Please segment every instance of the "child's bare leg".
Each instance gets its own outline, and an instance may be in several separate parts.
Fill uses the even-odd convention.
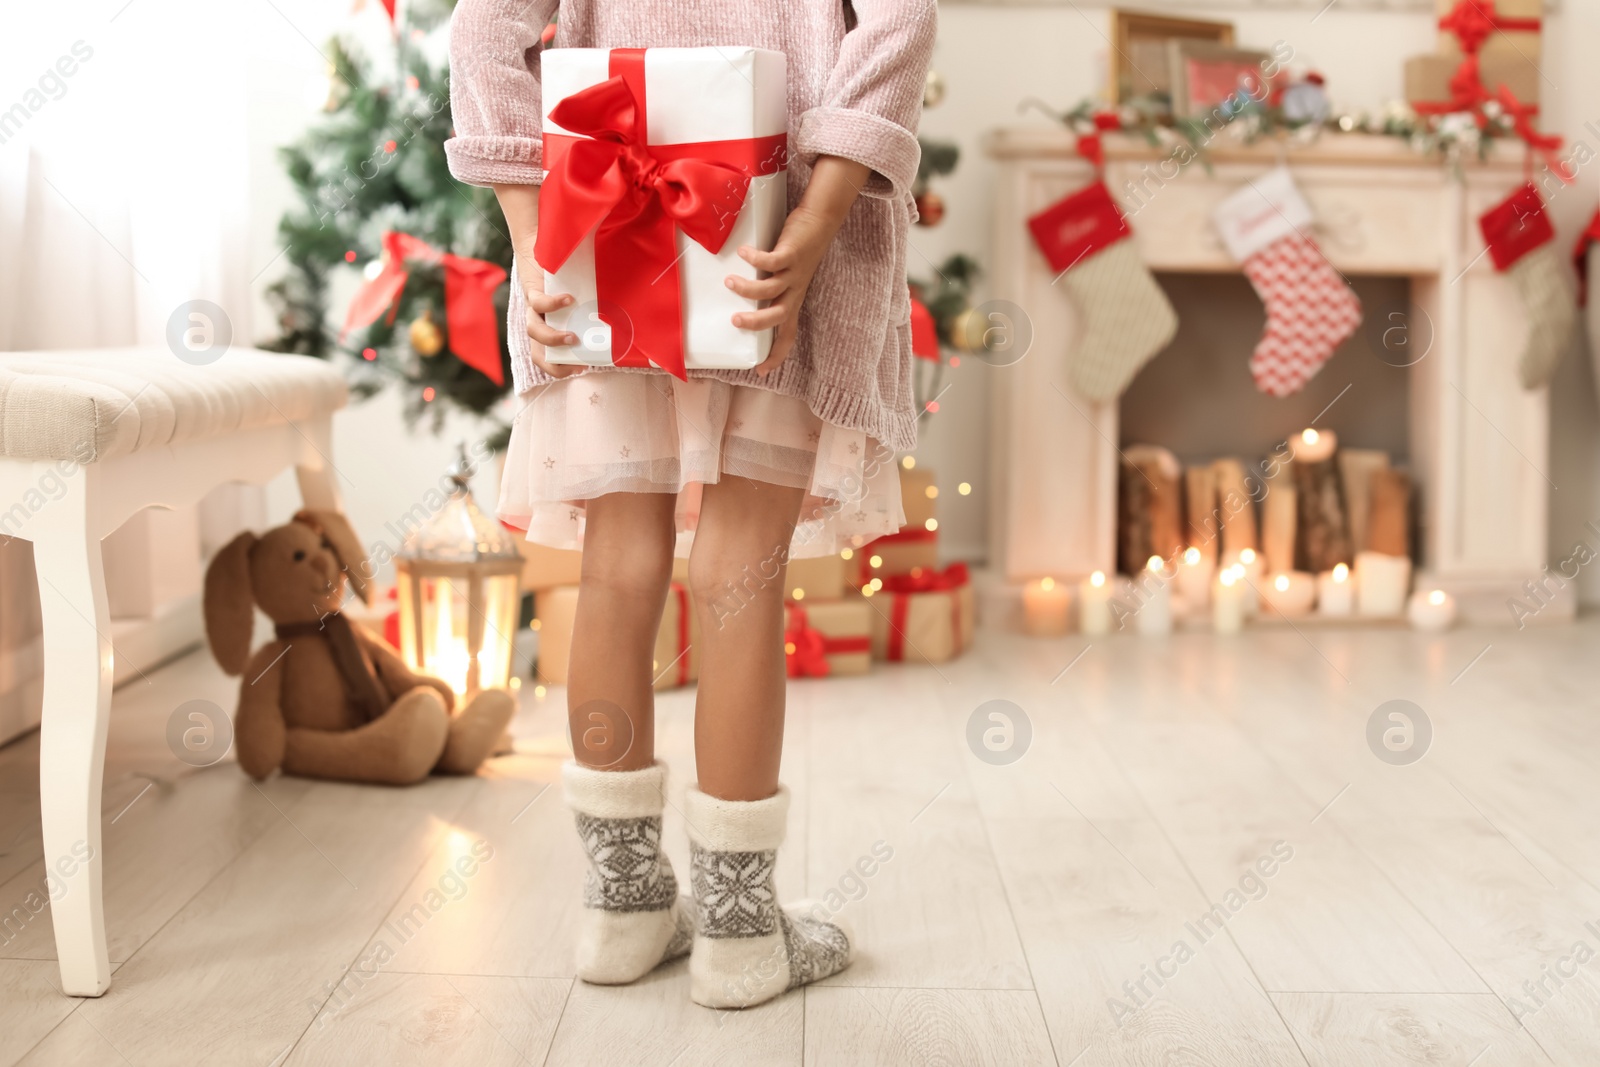
[[[805,490],[731,476],[705,488],[690,561],[694,608],[698,615],[700,664],[695,726],[695,747],[700,790],[724,800],[747,801],[769,798],[777,791],[784,719],[785,669],[782,642],[785,562]]]
[[[569,675],[569,720],[576,759],[563,767],[563,792],[590,862],[577,932],[576,972],[585,981],[608,984],[630,982],[690,950],[694,910],[679,899],[677,880],[660,845],[665,795],[665,768],[653,760],[652,654],[670,579],[674,537],[674,495],[617,493],[598,498],[588,503],[581,591],[574,628]]]
[[[654,493],[613,493],[588,501],[582,565],[581,590],[572,638],[568,693],[569,723],[575,757],[581,765],[615,771],[641,770],[654,763],[652,656],[670,582],[674,540],[675,495]]]

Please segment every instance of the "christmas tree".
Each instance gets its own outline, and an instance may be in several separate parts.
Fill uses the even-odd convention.
[[[412,0],[395,20],[393,75],[386,80],[374,76],[374,66],[353,44],[338,38],[328,45],[330,91],[322,119],[280,154],[298,200],[278,226],[289,271],[265,292],[278,317],[279,336],[261,345],[271,350],[351,360],[352,391],[362,398],[398,384],[411,425],[427,415],[437,431],[449,405],[483,416],[506,394],[511,380],[505,334],[507,286],[497,283],[492,296],[500,362],[483,364],[494,376],[452,354],[443,262],[425,255],[406,258],[408,275],[389,309],[369,326],[345,331],[346,306],[330,307],[331,291],[339,271],[359,271],[368,285],[385,270],[385,234],[406,234],[436,251],[510,270],[513,249],[492,190],[466,185],[450,176],[443,145],[452,134],[447,60],[437,45],[455,0]]]

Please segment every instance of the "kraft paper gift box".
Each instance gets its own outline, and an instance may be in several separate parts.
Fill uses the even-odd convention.
[[[901,499],[908,527],[925,528],[929,520],[937,520],[937,487],[934,471],[924,467],[900,470]]]
[[[577,585],[581,578],[581,551],[557,549],[531,542],[519,536],[517,545],[524,562],[521,587],[528,592],[557,586]]]
[[[698,660],[693,647],[697,626],[689,609],[687,592],[681,583],[674,582],[670,590],[653,654],[654,688],[658,691],[685,685],[697,679]],[[575,584],[539,590],[534,596],[539,638],[538,673],[540,681],[547,684],[566,684],[579,589]]]
[[[1480,59],[1509,57],[1535,69],[1541,61],[1542,39],[1543,0],[1468,0],[1473,18],[1479,20],[1492,13],[1496,27],[1484,39],[1479,51]],[[1438,33],[1438,52],[1459,61],[1463,54],[1459,38],[1442,24]],[[1449,19],[1462,0],[1436,0],[1436,14],[1441,21]],[[1484,81],[1493,90],[1494,84],[1485,76]]]
[[[972,643],[975,620],[975,598],[964,564],[954,563],[941,572],[927,572],[917,578],[900,577],[887,580],[883,590],[872,598],[872,639],[874,659],[935,664],[953,659]]]
[[[872,657],[871,632],[873,609],[861,595],[852,594],[839,600],[817,603],[808,600],[803,603],[790,603],[787,608],[784,635],[788,677],[825,677],[859,675],[869,671]]]
[[[1407,59],[1404,66],[1405,99],[1410,106],[1450,105],[1454,100],[1449,84],[1461,64],[1460,56],[1418,55]],[[1540,97],[1540,76],[1536,67],[1515,54],[1486,54],[1480,58],[1480,80],[1491,93],[1496,93],[1502,84],[1509,89],[1522,104],[1538,105]]]
[[[732,315],[759,306],[725,287],[728,274],[755,279],[758,272],[736,254],[742,244],[770,250],[786,216],[787,106],[785,55],[779,52],[745,47],[626,49],[547,48],[541,55],[545,177],[536,257],[546,272],[546,292],[573,294],[575,304],[546,316],[549,324],[576,333],[579,344],[545,351],[549,362],[589,365],[658,366],[682,377],[682,368],[750,368],[764,361],[771,346],[771,331],[748,331],[732,326]],[[665,198],[658,195],[668,182],[690,194]]]
[[[820,601],[836,601],[843,597],[847,589],[850,566],[837,552],[826,556],[802,559],[790,559],[786,569],[786,599],[804,602],[808,605]]]

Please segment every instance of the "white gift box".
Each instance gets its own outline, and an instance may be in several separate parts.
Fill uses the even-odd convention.
[[[786,64],[781,52],[743,47],[651,48],[644,51],[646,131],[650,147],[777,137],[787,132]],[[765,360],[772,342],[772,330],[743,330],[733,326],[732,315],[758,309],[763,303],[740,297],[725,285],[729,275],[755,280],[760,273],[736,254],[741,244],[771,250],[787,213],[786,173],[780,170],[752,178],[733,229],[719,253],[712,254],[681,230],[674,230],[687,368],[752,368]],[[547,294],[572,293],[575,304],[546,316],[550,326],[577,334],[578,345],[546,350],[548,362],[602,367],[613,362],[611,326],[601,319],[593,229],[558,270],[544,275]],[[545,133],[579,137],[551,120],[550,113],[564,98],[611,78],[611,51],[604,49],[562,48],[547,50],[541,58]]]

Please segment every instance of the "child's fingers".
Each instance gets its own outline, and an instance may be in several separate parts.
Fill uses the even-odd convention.
[[[739,295],[750,299],[763,300],[774,299],[781,295],[787,286],[781,278],[770,278],[754,280],[731,275],[726,278],[727,287]]]
[[[531,291],[526,294],[529,307],[534,312],[543,315],[571,305],[575,299],[571,294],[546,294],[541,291]]]
[[[536,315],[530,315],[527,321],[527,334],[535,342],[546,347],[567,347],[577,344],[579,339],[576,334],[556,329],[548,324],[543,318]]]
[[[732,322],[737,328],[749,330],[767,329],[778,325],[784,321],[789,313],[783,304],[776,304],[753,312],[741,312],[732,316]]]
[[[797,331],[797,325],[792,320],[779,329],[768,357],[765,361],[754,368],[757,375],[763,377],[769,374],[785,361],[792,350]]]
[[[534,353],[531,360],[544,372],[555,378],[564,378],[581,372],[587,368],[583,366],[574,364],[558,364],[549,362],[540,354]]]
[[[792,265],[793,261],[793,251],[781,246],[768,253],[748,246],[741,246],[738,250],[738,255],[743,259],[760,270],[775,273]]]

